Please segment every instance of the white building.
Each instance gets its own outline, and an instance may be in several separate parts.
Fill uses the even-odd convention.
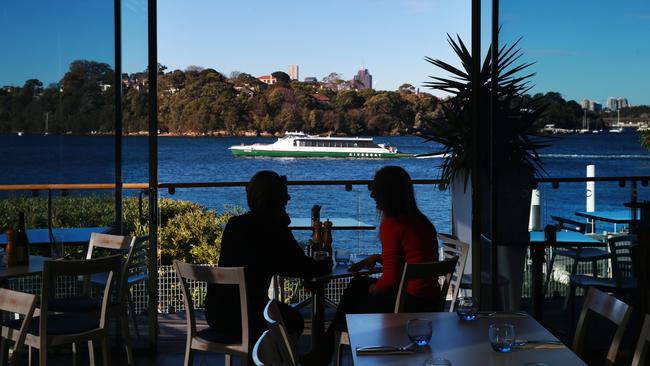
[[[290,64],[292,65],[289,65],[289,69],[288,73],[292,81],[293,80],[299,80],[299,66],[294,64]]]

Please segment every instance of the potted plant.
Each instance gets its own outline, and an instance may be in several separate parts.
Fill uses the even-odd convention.
[[[519,40],[510,46],[503,46],[498,53],[497,87],[494,108],[494,140],[491,145],[488,126],[490,119],[489,113],[492,93],[492,73],[491,48],[487,53],[480,69],[473,69],[473,56],[459,37],[455,39],[448,35],[448,41],[463,66],[459,69],[444,61],[427,57],[426,61],[452,75],[448,77],[433,77],[425,86],[450,93],[450,98],[441,104],[443,117],[432,122],[423,137],[428,141],[437,142],[443,146],[436,154],[442,154],[439,177],[449,183],[440,188],[450,188],[452,199],[452,223],[455,233],[463,241],[471,242],[471,186],[469,182],[471,174],[478,174],[482,201],[481,225],[482,233],[489,233],[491,225],[489,170],[490,157],[496,162],[493,181],[496,187],[494,201],[497,206],[497,235],[501,242],[527,241],[531,190],[534,186],[534,176],[540,172],[545,172],[537,149],[547,146],[548,141],[530,137],[529,130],[547,107],[542,101],[526,96],[533,73],[523,73],[532,65],[528,63],[517,64],[522,54],[517,47]],[[475,86],[473,82],[477,76],[480,81],[477,85],[481,104],[486,112],[482,117],[482,142],[477,150],[473,145],[472,105]],[[522,272],[525,247],[520,246],[516,249],[508,248],[498,255],[500,268],[510,272],[509,264],[520,266]],[[471,172],[471,165],[476,153],[484,163],[478,173]],[[520,280],[515,279],[511,298],[520,292]]]

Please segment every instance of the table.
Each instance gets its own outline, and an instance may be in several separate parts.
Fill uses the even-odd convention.
[[[545,257],[545,247],[572,247],[597,246],[606,247],[607,243],[599,241],[587,235],[578,232],[566,231],[557,232],[557,237],[554,243],[547,242],[543,231],[531,231],[529,245],[531,250],[532,270],[532,305],[533,315],[537,320],[541,320],[542,316],[543,290],[543,273],[542,268]]]
[[[92,232],[104,233],[108,233],[113,229],[110,227],[85,227],[83,228],[56,228],[52,229],[53,235],[61,237],[66,244],[88,244]],[[46,245],[50,245],[51,241],[50,240],[49,230],[45,227],[40,229],[27,229],[27,234],[30,245],[38,245],[42,246]],[[3,232],[0,236],[0,245],[7,245],[6,235]]]
[[[328,282],[335,279],[370,275],[383,272],[380,267],[376,267],[372,270],[368,269],[363,269],[356,272],[350,272],[347,265],[336,265],[333,268],[331,273],[314,278],[311,280],[312,298],[312,333],[311,342],[312,348],[323,341],[324,331],[325,294],[325,288]]]
[[[617,224],[628,224],[631,222],[635,221],[632,217],[632,213],[630,209],[625,209],[623,210],[609,210],[595,211],[591,212],[581,211],[575,212],[575,215],[596,221],[600,221],[612,223]],[[639,216],[637,212],[637,220]]]
[[[41,273],[43,269],[43,262],[48,258],[40,256],[34,256],[30,255],[30,260],[28,266],[17,266],[7,267],[6,265],[0,266],[0,281],[5,280],[11,278],[27,276]]]
[[[516,349],[509,353],[498,353],[492,350],[488,338],[488,328],[490,323],[501,322],[514,324],[516,338],[524,340],[557,340],[553,335],[532,318],[507,318],[491,319],[485,318],[472,321],[460,321],[455,313],[356,314],[346,315],[353,358],[355,366],[376,365],[422,365],[427,358],[442,357],[450,360],[452,365],[522,365],[543,363],[549,365],[586,365],[569,348],[553,349]],[[378,345],[394,345],[403,346],[409,343],[406,331],[406,323],[410,318],[431,318],[433,322],[433,334],[430,346],[421,352],[408,355],[367,355],[357,356],[356,347]]]
[[[372,230],[376,229],[376,226],[365,223],[355,219],[349,218],[329,218],[332,223],[332,230]],[[312,230],[311,218],[292,218],[289,227],[292,230]],[[327,218],[321,220],[323,223]]]

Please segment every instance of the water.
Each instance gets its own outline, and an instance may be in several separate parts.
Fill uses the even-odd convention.
[[[242,143],[272,143],[275,138],[199,138],[163,137],[159,140],[159,182],[247,181],[256,172],[263,169],[275,170],[293,180],[371,179],[377,169],[388,164],[402,166],[416,179],[437,178],[439,159],[352,160],[336,159],[264,158],[234,158],[226,148]],[[110,136],[80,136],[0,135],[1,184],[52,183],[108,183],[114,181],[114,138]],[[596,176],[639,175],[650,175],[650,154],[639,146],[637,132],[627,131],[619,134],[603,132],[599,134],[569,135],[553,143],[552,147],[540,151],[549,177],[584,177],[587,164],[596,164]],[[321,217],[353,217],[372,224],[377,224],[377,214],[366,187],[355,186],[350,193],[338,186],[290,187],[291,200],[288,206],[289,214],[295,217],[309,217],[312,204],[322,204]],[[551,215],[570,217],[574,212],[585,208],[585,183],[575,184],[563,184],[556,190],[547,185],[540,185],[543,192],[544,219]],[[222,210],[226,204],[246,207],[244,188],[207,188],[203,189],[179,189],[172,197],[167,191],[161,191],[161,196],[195,201],[211,208]],[[148,178],[148,150],[146,137],[124,137],[123,177],[126,183],[146,182]],[[449,232],[451,211],[449,195],[432,186],[418,186],[415,191],[422,210],[442,232]],[[620,188],[617,183],[598,183],[596,193],[596,209],[616,209],[629,200],[630,192],[629,187]],[[376,250],[378,243],[376,231],[337,233],[335,240],[345,243],[344,247],[365,251]],[[389,143],[406,152],[421,153],[437,151],[438,146],[416,137],[375,137],[376,142]],[[639,187],[639,200],[648,199],[648,187]],[[599,230],[613,230],[612,226],[600,225]],[[125,194],[137,194],[128,190]]]

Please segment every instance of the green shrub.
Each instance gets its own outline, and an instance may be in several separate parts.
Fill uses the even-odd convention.
[[[159,202],[160,222],[158,239],[159,243],[158,253],[162,264],[170,264],[173,259],[196,263],[205,263],[214,264],[218,262],[222,234],[229,217],[242,213],[242,208],[226,207],[221,214],[193,202],[163,198]],[[66,197],[53,197],[53,227],[79,227],[114,226],[114,198],[110,196],[68,196]],[[47,197],[8,197],[0,200],[0,229],[15,225],[20,212],[25,212],[27,228],[47,228]],[[138,213],[138,197],[125,197],[123,201],[124,233],[128,235],[140,236],[149,234],[147,201],[144,202],[142,216]]]

